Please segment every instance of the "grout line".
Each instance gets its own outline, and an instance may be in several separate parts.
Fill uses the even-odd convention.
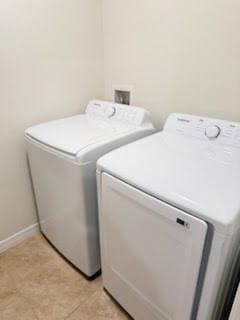
[[[81,303],[75,308],[65,317],[64,318],[63,320],[67,320],[76,310],[80,307]]]
[[[89,296],[85,296],[87,297],[75,308],[62,320],[66,320],[69,319],[70,316],[81,306],[85,304],[86,304],[89,299],[89,297],[93,296],[97,291],[97,289],[94,290],[96,291],[93,291]]]
[[[39,320],[39,318],[36,313],[34,308],[31,308],[36,319],[37,320]]]

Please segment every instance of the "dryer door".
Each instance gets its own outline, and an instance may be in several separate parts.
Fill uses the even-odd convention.
[[[142,320],[190,320],[195,297],[207,230],[207,223],[156,199],[105,173],[101,175],[100,200],[100,215],[103,271],[103,280],[104,286],[135,319]]]

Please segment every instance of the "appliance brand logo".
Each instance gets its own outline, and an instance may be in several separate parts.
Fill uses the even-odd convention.
[[[180,118],[176,119],[181,122],[190,123],[190,120],[188,119]]]

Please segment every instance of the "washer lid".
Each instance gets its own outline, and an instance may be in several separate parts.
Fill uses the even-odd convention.
[[[240,149],[233,147],[232,148],[217,144],[210,140],[202,140],[166,132],[162,132],[147,137],[116,150],[102,157],[98,162],[98,168],[111,174],[147,193],[210,222],[215,223],[215,227],[222,231],[234,226],[236,220],[239,220],[240,206]]]
[[[26,130],[26,135],[43,144],[73,156],[76,156],[79,151],[88,146],[95,143],[108,139],[112,139],[112,135],[121,132],[123,132],[130,129],[128,126],[123,126],[111,125],[105,121],[100,119],[96,119],[87,115],[78,115],[73,117],[62,119],[41,124],[31,127]]]

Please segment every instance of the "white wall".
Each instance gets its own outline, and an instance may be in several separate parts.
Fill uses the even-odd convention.
[[[240,2],[236,0],[168,1],[154,0],[6,0],[0,2],[0,143],[1,151],[0,166],[1,170],[0,189],[0,241],[28,226],[36,222],[36,217],[25,158],[23,131],[29,126],[43,121],[71,115],[82,111],[87,101],[92,98],[101,98],[105,81],[105,98],[112,99],[112,85],[133,86],[132,104],[148,107],[156,123],[159,127],[170,112],[185,112],[236,120],[240,120],[240,38],[238,32],[240,28]],[[104,42],[104,56],[101,48]],[[101,67],[104,59],[104,73]],[[104,33],[102,35],[102,17]]]
[[[148,107],[158,126],[162,123],[170,112],[183,112],[229,119],[240,121],[240,39],[239,35],[240,23],[240,2],[236,0],[203,0],[199,1],[185,0],[181,1],[175,0],[103,0],[104,30],[105,76],[105,98],[112,98],[112,85],[127,85],[133,87],[133,104]]]
[[[84,107],[88,100],[97,97],[101,98],[102,90],[102,27],[101,4],[99,0],[6,0],[0,2],[0,134],[0,146],[1,150],[0,163],[1,172],[0,187],[0,241],[5,238],[36,222],[36,218],[25,157],[23,133],[28,126],[47,120],[79,113]]]

